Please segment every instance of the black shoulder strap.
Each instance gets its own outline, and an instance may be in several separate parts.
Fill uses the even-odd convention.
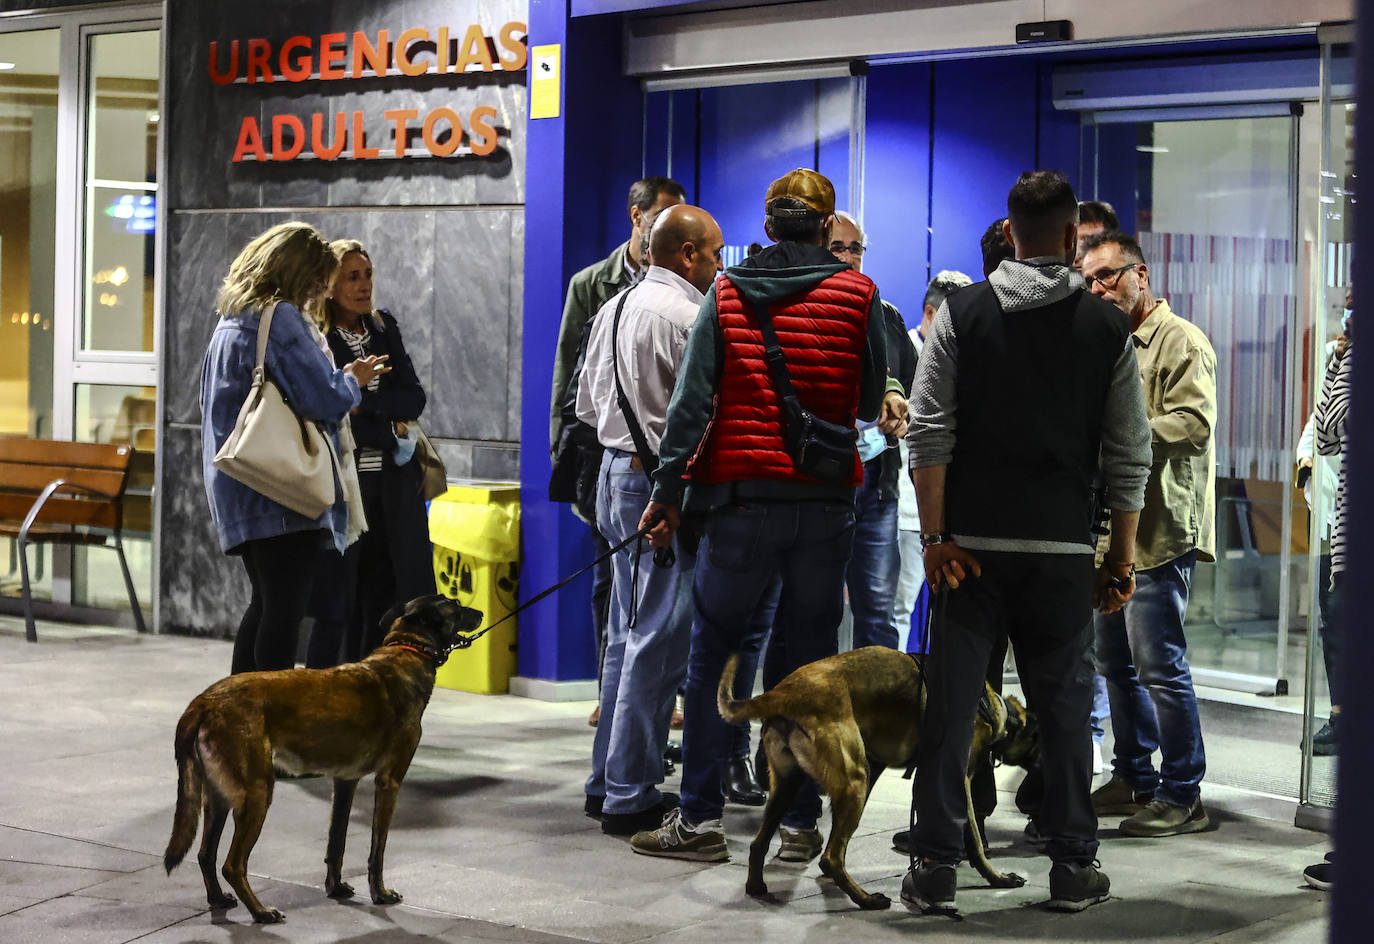
[[[770,377],[781,402],[800,405],[787,368],[786,359],[773,325],[766,305],[753,303],[752,307],[761,332],[765,350],[765,359]],[[789,412],[785,405],[781,412],[786,427]]]
[[[611,342],[612,350],[613,375],[615,380],[618,405],[624,417],[644,472],[652,484],[654,472],[658,465],[658,457],[649,449],[646,437],[632,409],[619,377],[617,334],[621,317],[626,301],[634,288],[631,288],[622,293],[614,314]]]

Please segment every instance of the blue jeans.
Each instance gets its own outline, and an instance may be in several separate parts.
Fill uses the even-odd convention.
[[[881,485],[881,455],[865,464],[863,482],[856,492],[853,551],[846,572],[846,581],[853,620],[853,649],[875,644],[897,649],[900,635],[893,617],[901,566],[898,538],[898,500],[896,494],[884,495]]]
[[[724,506],[709,513],[692,588],[695,607],[686,685],[683,740],[682,807],[686,821],[695,824],[720,818],[723,809],[722,776],[730,751],[731,727],[721,719],[716,706],[716,690],[730,652],[758,645],[766,629],[755,617],[777,580],[781,584],[772,633],[782,645],[790,670],[836,653],[843,603],[843,581],[854,535],[854,510],[851,504],[816,502],[782,502]],[[782,822],[792,828],[813,828],[820,811],[820,797],[809,781]]]
[[[652,807],[662,799],[657,788],[664,776],[663,757],[675,696],[684,676],[690,637],[692,558],[680,545],[674,547],[678,562],[669,569],[654,565],[651,548],[646,539],[626,548],[613,557],[613,576],[602,678],[600,713],[593,746],[592,772],[585,785],[586,794],[605,797],[603,809],[608,813],[634,813]],[[598,490],[597,524],[606,540],[614,546],[636,532],[649,497],[650,485],[643,471],[630,468],[631,454],[609,449],[604,454]],[[632,595],[637,608],[631,625]]]
[[[1124,610],[1112,615],[1094,614],[1096,670],[1107,680],[1115,745],[1112,771],[1138,791],[1154,792],[1157,798],[1177,806],[1190,807],[1198,797],[1205,768],[1205,755],[1195,694],[1187,660],[1184,621],[1197,554],[1195,550],[1163,565],[1136,573],[1136,591]],[[1163,757],[1158,773],[1153,766],[1152,754],[1157,747]]]
[[[1101,674],[1094,674],[1094,680],[1092,713],[1090,719],[1090,725],[1094,742],[1100,743],[1104,740],[1105,734],[1104,723],[1110,718],[1110,700],[1106,680]]]

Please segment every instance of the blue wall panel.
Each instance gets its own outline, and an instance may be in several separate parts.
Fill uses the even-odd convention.
[[[899,307],[911,328],[920,323],[922,302],[928,279],[930,108],[931,65],[925,63],[873,68],[867,80],[865,196],[864,224],[869,246],[864,265],[865,271],[877,284],[882,297]]]
[[[1006,195],[1022,171],[1036,168],[1036,64],[1026,57],[937,63],[934,68],[935,105],[931,123],[934,130],[931,214],[932,236],[931,269],[959,269],[975,279],[981,278],[980,237],[990,222],[1006,213]]]
[[[522,562],[520,593],[522,602],[589,562],[595,556],[589,529],[572,515],[567,505],[551,504],[546,497],[550,466],[547,444],[552,364],[567,280],[576,270],[602,258],[628,234],[624,200],[629,186],[639,176],[641,100],[636,83],[619,75],[620,32],[610,18],[568,22],[564,0],[530,0],[530,44],[562,43],[564,91],[561,116],[528,121],[528,144],[520,451]],[[596,646],[590,618],[590,578],[589,574],[520,616],[518,668],[520,676],[556,680],[593,678],[596,674]]]

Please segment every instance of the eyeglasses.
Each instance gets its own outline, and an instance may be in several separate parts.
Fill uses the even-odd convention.
[[[856,257],[861,257],[866,250],[866,246],[858,242],[846,243],[835,241],[829,244],[829,251],[833,254],[838,255],[842,253],[847,253]]]
[[[1104,289],[1109,291],[1114,290],[1119,282],[1122,273],[1128,270],[1132,270],[1138,267],[1140,263],[1135,262],[1092,276],[1085,276],[1087,290],[1091,291],[1095,283],[1101,284]]]

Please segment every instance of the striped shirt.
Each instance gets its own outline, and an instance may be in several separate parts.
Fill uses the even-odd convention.
[[[1328,367],[1314,415],[1314,428],[1317,450],[1320,455],[1341,455],[1335,503],[1334,524],[1331,540],[1332,577],[1345,569],[1347,514],[1347,489],[1348,485],[1345,449],[1347,437],[1353,353],[1353,341],[1346,348],[1344,354],[1333,359]]]
[[[361,331],[355,333],[340,326],[334,328],[346,343],[355,360],[372,354],[372,337],[365,317],[360,323]],[[383,454],[381,450],[369,447],[359,447],[355,452],[357,472],[380,472],[383,467]],[[378,389],[381,375],[375,374],[364,389],[373,393]]]

